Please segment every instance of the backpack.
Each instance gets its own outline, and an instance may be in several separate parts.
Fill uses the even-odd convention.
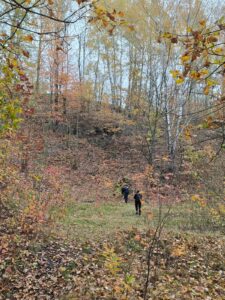
[[[128,187],[123,187],[122,190],[122,194],[129,194],[129,190]]]
[[[140,193],[136,193],[134,197],[134,198],[136,201],[140,201],[142,199],[142,195]]]

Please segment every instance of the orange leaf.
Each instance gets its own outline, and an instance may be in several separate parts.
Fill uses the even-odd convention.
[[[208,95],[209,94],[209,90],[210,90],[209,86],[205,86],[203,91],[205,95]]]
[[[120,17],[124,17],[125,14],[121,11],[120,10],[118,14]]]
[[[22,50],[22,54],[26,57],[29,58],[29,52],[25,50]]]
[[[141,240],[141,236],[138,234],[133,238],[137,241],[140,241]]]
[[[23,40],[26,42],[32,42],[33,41],[33,37],[31,35],[27,35],[23,37]]]

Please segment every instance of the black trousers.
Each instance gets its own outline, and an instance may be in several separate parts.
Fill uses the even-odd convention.
[[[125,193],[123,194],[124,198],[126,204],[128,201],[128,195],[130,194]]]
[[[141,214],[141,201],[139,200],[135,200],[135,204],[136,214],[142,215]]]

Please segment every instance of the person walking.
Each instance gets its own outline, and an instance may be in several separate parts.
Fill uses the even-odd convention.
[[[123,196],[126,204],[127,202],[128,204],[128,197],[130,192],[129,189],[128,185],[124,185],[121,190]]]
[[[141,204],[142,194],[139,192],[141,191],[137,191],[134,196],[135,203],[135,207],[136,213],[137,215],[141,215],[141,210],[142,202]]]

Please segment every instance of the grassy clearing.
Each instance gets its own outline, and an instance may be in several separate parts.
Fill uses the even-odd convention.
[[[134,227],[141,229],[145,228],[147,226],[146,221],[144,216],[139,217],[135,215],[134,207],[132,204],[116,203],[105,203],[96,205],[92,203],[69,203],[64,209],[64,217],[60,219],[59,225],[62,230],[66,233],[68,237],[74,238],[89,239],[89,238],[100,239],[109,235],[119,230],[124,230],[131,229]],[[55,209],[53,213],[57,213],[58,209]]]
[[[52,212],[53,218],[58,219],[57,226],[57,230],[59,230],[69,238],[74,239],[88,240],[93,238],[96,240],[102,239],[114,233],[119,230],[129,230],[133,228],[142,229],[146,230],[150,227],[154,227],[158,223],[159,217],[159,209],[156,205],[152,206],[148,204],[143,205],[142,216],[135,215],[135,211],[133,203],[127,203],[129,204],[111,202],[94,204],[96,203],[82,203],[72,202],[74,203],[69,203],[64,207],[63,211],[58,208],[54,208]],[[172,206],[165,228],[169,230],[182,231],[194,231],[204,233],[216,232],[217,229],[211,217],[195,203],[191,202],[189,203],[180,203]],[[168,206],[162,206],[161,214],[163,217],[168,210]],[[60,211],[61,217],[59,218],[59,213]]]

